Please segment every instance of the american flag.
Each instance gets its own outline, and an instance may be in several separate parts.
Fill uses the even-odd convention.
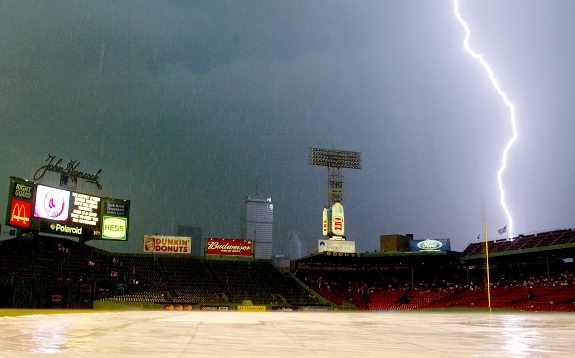
[[[62,173],[60,177],[60,186],[61,188],[65,188],[75,190],[77,189],[78,182],[78,178],[76,177],[67,175]]]

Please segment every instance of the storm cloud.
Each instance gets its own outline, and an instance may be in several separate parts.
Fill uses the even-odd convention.
[[[241,206],[245,196],[257,192],[271,196],[275,205],[274,250],[277,254],[290,233],[299,232],[310,251],[321,236],[321,211],[327,200],[326,169],[307,165],[308,147],[336,148],[363,152],[363,169],[345,170],[344,199],[348,236],[361,252],[379,249],[379,234],[412,233],[415,238],[451,238],[453,249],[460,250],[483,235],[482,201],[485,205],[492,238],[498,238],[497,229],[508,223],[499,203],[496,173],[510,129],[507,111],[482,68],[463,50],[464,31],[454,18],[452,1],[408,1],[51,1],[3,1],[0,6],[0,178],[30,177],[49,155],[80,162],[86,172],[102,169],[102,195],[132,200],[130,236],[128,243],[89,243],[109,250],[141,252],[143,234],[174,234],[178,224],[202,227],[204,236],[241,237]],[[575,173],[570,161],[575,155],[573,113],[574,73],[571,65],[574,3],[558,1],[461,1],[460,8],[472,31],[471,45],[488,60],[517,109],[519,138],[510,152],[504,182],[516,234],[572,227],[575,219],[570,207]],[[5,211],[7,194],[0,197],[0,208]]]

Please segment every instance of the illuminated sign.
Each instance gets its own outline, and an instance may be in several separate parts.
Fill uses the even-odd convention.
[[[144,235],[144,252],[161,253],[178,253],[189,254],[191,253],[192,241],[191,237],[177,236],[160,236]]]
[[[30,228],[30,219],[32,207],[32,203],[14,198],[11,201],[9,218],[8,225],[26,228]]]
[[[121,240],[127,240],[129,227],[128,221],[130,201],[103,197],[38,184],[22,179],[11,177],[6,220],[6,224],[13,227],[55,234],[81,237],[85,240],[96,239]]]
[[[238,256],[253,256],[253,243],[251,240],[239,239],[215,238],[208,238],[206,245],[206,253],[209,255]]]
[[[323,208],[322,219],[322,234],[325,236],[327,236],[329,232],[328,233],[329,224],[328,215],[329,215],[327,207],[325,207]]]
[[[101,198],[100,197],[83,194],[75,192],[72,192],[73,202],[72,206],[72,210],[70,214],[71,222],[76,223],[83,224],[94,227],[98,225],[99,221],[99,217],[100,207]]]
[[[127,226],[128,218],[124,217],[104,216],[102,226],[102,239],[127,240]]]
[[[14,189],[12,193],[13,197],[19,198],[27,200],[31,200],[32,199],[33,189],[33,185],[32,185],[28,183],[14,183]]]
[[[83,228],[81,227],[69,226],[65,224],[53,223],[49,226],[49,227],[51,231],[64,234],[74,234],[80,236],[83,232]]]
[[[36,190],[34,217],[60,221],[66,221],[68,218],[70,198],[70,192],[65,190],[45,186],[41,185],[37,185]]]
[[[426,239],[424,240],[412,240],[411,245],[411,251],[446,251],[450,250],[450,239]]]
[[[344,209],[342,204],[337,200],[333,205],[331,209],[332,219],[332,233],[337,236],[344,236]]]

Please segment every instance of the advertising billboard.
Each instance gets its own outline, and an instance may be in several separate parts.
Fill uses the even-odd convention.
[[[253,256],[253,244],[252,240],[239,239],[221,238],[208,238],[206,242],[206,254],[209,255],[234,256]]]
[[[182,254],[191,254],[192,244],[192,237],[176,236],[168,236],[148,235],[144,235],[144,245],[143,250],[147,253],[160,253],[171,254],[175,253]]]
[[[450,239],[426,239],[424,240],[411,240],[411,251],[450,251]]]
[[[8,209],[8,216],[7,225],[15,227],[26,228],[26,229],[30,228],[31,221],[32,203],[28,201],[25,201],[17,198],[13,198],[10,202],[10,206]]]
[[[86,239],[127,240],[130,201],[103,197],[39,184],[11,176],[6,224],[13,227],[60,235],[76,236]]]
[[[64,222],[68,220],[70,200],[70,191],[58,189],[40,185],[36,186],[35,194],[34,217]]]
[[[324,252],[324,251],[328,252],[349,253],[355,253],[355,242],[346,240],[318,240],[318,252]]]
[[[343,236],[345,232],[344,221],[344,210],[343,206],[340,201],[336,201],[333,205],[331,209],[332,221],[331,219],[332,225],[332,233],[336,236]]]

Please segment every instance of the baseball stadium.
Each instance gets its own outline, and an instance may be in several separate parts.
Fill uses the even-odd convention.
[[[10,177],[6,222],[10,237],[0,241],[0,321],[3,326],[0,352],[15,356],[37,353],[56,353],[71,356],[138,355],[203,356],[223,355],[258,356],[375,356],[385,352],[387,356],[490,356],[570,355],[570,334],[575,328],[575,319],[569,312],[575,311],[575,229],[562,229],[470,244],[461,252],[451,250],[450,239],[415,240],[411,234],[381,235],[379,251],[356,252],[355,243],[345,237],[342,168],[360,168],[360,153],[311,149],[310,164],[328,167],[328,204],[323,210],[323,234],[315,251],[281,264],[271,256],[271,243],[260,239],[270,221],[266,219],[274,207],[268,197],[251,197],[247,204],[255,206],[246,212],[247,233],[254,231],[254,237],[238,238],[207,237],[199,240],[190,236],[144,235],[141,253],[122,253],[103,250],[86,243],[92,240],[128,240],[131,201],[80,192],[66,173],[61,173],[59,186]],[[259,248],[255,239],[255,231],[260,233]],[[83,179],[97,181],[97,175]],[[61,167],[46,169],[58,172]]]
[[[450,307],[465,308],[489,307],[526,311],[575,311],[575,283],[573,261],[575,254],[575,230],[567,229],[522,236],[513,239],[470,244],[464,252],[442,251],[386,251],[358,254],[320,251],[291,261],[289,268],[274,266],[270,260],[225,255],[195,256],[184,254],[163,255],[112,253],[66,238],[27,233],[0,243],[0,308],[127,308],[181,310],[281,310],[289,311],[344,310],[348,311],[407,310]],[[394,241],[400,245],[410,237],[394,235],[382,238],[383,243]],[[490,286],[487,282],[486,246],[489,254]]]

